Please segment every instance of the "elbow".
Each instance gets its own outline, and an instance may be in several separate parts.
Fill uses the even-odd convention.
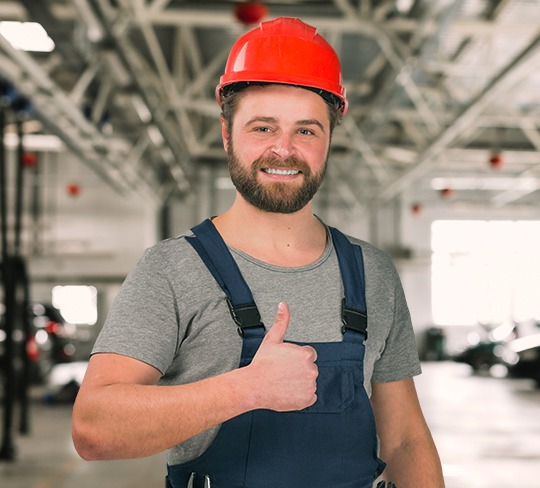
[[[97,455],[96,451],[81,443],[74,441],[75,450],[81,458],[85,461],[94,461],[103,460]]]
[[[101,460],[102,458],[98,448],[97,443],[92,440],[90,435],[85,434],[85,429],[82,428],[74,423],[72,427],[72,438],[74,447],[76,451],[81,458],[86,461],[92,461]]]
[[[112,459],[108,455],[106,447],[107,443],[105,438],[101,438],[94,427],[74,418],[72,422],[72,438],[74,447],[79,456],[86,461],[95,461]]]
[[[72,413],[71,430],[73,445],[76,451],[81,458],[86,461],[96,461],[113,459],[110,456],[112,452],[110,439],[111,433],[107,425],[103,423],[102,417],[99,413],[101,409],[95,403],[84,402],[81,394],[79,394],[75,402]]]

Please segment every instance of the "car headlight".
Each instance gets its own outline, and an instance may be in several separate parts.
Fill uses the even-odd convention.
[[[502,352],[501,357],[504,362],[509,365],[512,366],[516,365],[519,361],[520,359],[518,354],[512,351],[507,348],[502,348],[504,349]]]

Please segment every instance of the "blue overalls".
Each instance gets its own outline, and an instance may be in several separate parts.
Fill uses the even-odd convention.
[[[225,488],[370,488],[386,465],[377,457],[377,442],[373,412],[363,384],[364,379],[363,366],[367,322],[363,260],[360,247],[352,245],[346,237],[334,228],[330,229],[339,264],[345,292],[342,308],[343,342],[307,343],[317,351],[317,403],[301,411],[279,412],[263,409],[248,412],[223,423],[213,443],[200,457],[186,463],[168,466],[167,486],[174,488],[198,487]],[[248,365],[256,353],[266,332],[251,293],[226,245],[211,221],[207,220],[192,229],[195,236],[187,238],[228,297],[229,308],[243,340],[240,367]]]

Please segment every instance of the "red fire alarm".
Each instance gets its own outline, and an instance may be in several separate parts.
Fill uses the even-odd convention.
[[[34,167],[38,164],[38,158],[36,154],[31,152],[24,152],[22,155],[21,160],[23,167],[29,168]]]
[[[74,197],[78,196],[81,192],[81,188],[79,184],[75,183],[71,183],[66,186],[66,191],[69,196]]]
[[[501,154],[499,153],[493,153],[489,159],[489,163],[492,168],[497,169],[501,168],[503,165],[503,159]]]
[[[454,195],[454,190],[451,188],[445,188],[441,190],[440,189],[441,196],[446,199],[449,199],[453,197]]]
[[[249,0],[246,2],[238,3],[235,5],[234,12],[235,17],[242,23],[247,25],[259,23],[268,13],[268,7],[264,4],[256,0]]]
[[[417,203],[415,203],[411,205],[411,210],[414,215],[418,215],[422,213],[423,208],[421,204]]]

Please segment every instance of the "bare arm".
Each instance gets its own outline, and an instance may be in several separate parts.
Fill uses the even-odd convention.
[[[440,461],[436,448],[420,407],[413,380],[408,380],[386,383],[373,383],[372,403],[376,420],[377,429],[381,444],[381,458],[387,463],[387,467],[382,477],[388,481],[392,481],[400,488],[444,488],[444,483]]]
[[[252,409],[265,408],[282,411],[303,409],[315,402],[317,368],[315,364],[316,354],[313,348],[282,343],[289,321],[289,309],[284,305],[279,311],[275,322],[250,365],[224,374],[185,385],[171,386],[156,386],[161,373],[148,364],[117,354],[95,354],[91,359],[73,410],[72,430],[75,447],[82,457],[89,460],[133,458],[151,455],[182,442],[209,428]]]

